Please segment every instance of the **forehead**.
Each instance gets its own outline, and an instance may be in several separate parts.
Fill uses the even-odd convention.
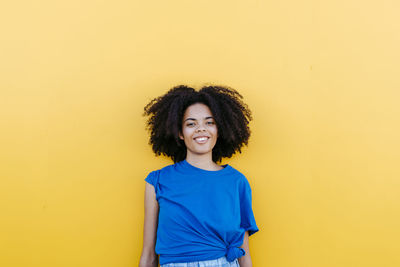
[[[211,111],[207,105],[200,103],[195,103],[197,104],[190,105],[185,111],[184,115],[184,119],[189,117],[192,118],[203,118],[207,117],[212,116],[212,115]]]

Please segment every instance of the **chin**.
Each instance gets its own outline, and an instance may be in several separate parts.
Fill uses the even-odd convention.
[[[208,149],[200,150],[193,149],[192,152],[192,153],[200,155],[201,154],[205,154],[212,153],[212,149]]]
[[[192,151],[196,154],[200,154],[198,155],[203,154],[207,154],[212,152],[210,151]]]

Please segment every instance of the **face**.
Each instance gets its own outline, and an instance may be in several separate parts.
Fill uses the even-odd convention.
[[[218,135],[217,128],[215,121],[211,112],[208,106],[201,103],[197,103],[188,107],[185,112],[183,117],[182,126],[182,131],[179,136],[185,143],[187,150],[187,154],[203,155],[208,154],[212,157],[212,150],[216,143]]]

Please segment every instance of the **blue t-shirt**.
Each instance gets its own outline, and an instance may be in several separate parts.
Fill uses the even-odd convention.
[[[160,255],[160,264],[209,260],[215,259],[226,256],[228,261],[232,261],[244,255],[245,251],[240,247],[243,243],[245,231],[249,231],[250,236],[259,230],[256,224],[252,209],[251,189],[247,178],[237,170],[227,164],[223,165],[223,169],[216,171],[205,170],[194,166],[184,160],[149,173],[145,180],[154,186],[157,200],[159,204],[159,214],[155,252]]]

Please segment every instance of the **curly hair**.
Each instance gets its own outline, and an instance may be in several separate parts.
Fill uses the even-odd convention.
[[[212,160],[219,163],[224,157],[229,158],[238,151],[240,153],[243,145],[248,145],[248,140],[251,134],[248,124],[252,119],[251,112],[246,104],[242,101],[243,97],[235,89],[225,86],[204,86],[198,91],[185,85],[178,85],[169,90],[167,93],[150,101],[144,108],[143,116],[149,116],[146,124],[146,128],[150,133],[149,143],[157,156],[162,154],[171,158],[175,163],[185,159],[187,151],[184,141],[179,138],[179,133],[182,132],[182,120],[186,109],[191,105],[197,103],[201,103],[207,105],[212,113],[217,126],[218,134],[217,141],[212,151]]]

